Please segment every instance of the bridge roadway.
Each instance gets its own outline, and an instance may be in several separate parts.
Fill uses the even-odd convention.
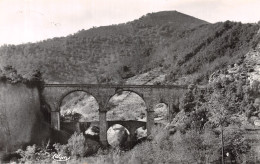
[[[49,111],[51,111],[51,127],[59,131],[60,127],[60,107],[63,99],[69,94],[76,91],[83,91],[93,96],[96,100],[98,104],[100,135],[100,140],[103,145],[107,145],[107,130],[109,125],[106,119],[106,114],[109,110],[107,105],[111,97],[118,93],[120,93],[123,91],[128,91],[133,92],[140,96],[144,101],[146,106],[147,116],[146,129],[147,127],[147,134],[149,135],[154,124],[154,107],[159,103],[164,103],[168,105],[168,117],[171,121],[171,117],[176,110],[178,110],[178,105],[179,99],[185,90],[187,90],[187,86],[181,85],[126,85],[104,84],[44,84],[41,92],[42,98],[42,103],[49,108]]]
[[[166,88],[170,89],[175,88],[180,88],[187,89],[187,86],[185,85],[128,85],[112,84],[44,84],[43,87],[72,87],[76,88],[80,87],[85,88]]]

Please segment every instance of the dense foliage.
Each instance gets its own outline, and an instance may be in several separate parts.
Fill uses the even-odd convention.
[[[58,154],[65,155],[71,157],[84,157],[86,155],[88,148],[88,147],[85,141],[85,138],[83,134],[84,133],[78,134],[75,132],[70,138],[68,141],[68,143],[64,145],[56,144],[54,145],[56,150],[57,150]]]
[[[25,74],[22,75],[18,73],[16,69],[14,67],[7,65],[9,66],[5,66],[2,70],[0,68],[0,82],[6,82],[14,84],[19,83],[23,83],[30,86],[39,86],[43,83],[42,74],[37,70],[31,70]]]
[[[25,150],[19,149],[15,152],[21,156],[21,158],[19,158],[19,162],[24,163],[33,163],[31,162],[37,163],[41,162],[42,163],[51,163],[51,159],[54,154],[54,152],[51,152],[50,148],[49,150],[50,143],[49,141],[46,145],[44,144],[40,146],[33,145],[31,146],[27,146]]]
[[[162,68],[168,75],[168,83],[174,82],[174,75],[178,77],[189,74],[194,74],[194,80],[202,81],[208,78],[209,74],[215,70],[225,65],[232,63],[234,58],[238,58],[247,52],[251,43],[257,39],[253,38],[260,25],[255,24],[244,24],[227,21],[223,23],[210,24],[206,22],[180,13],[175,11],[148,14],[137,20],[123,24],[100,27],[87,30],[82,30],[75,34],[65,37],[49,39],[38,43],[30,43],[16,46],[12,45],[5,45],[0,48],[0,66],[11,65],[17,69],[20,74],[24,74],[33,70],[40,70],[43,74],[43,78],[48,82],[57,82],[64,83],[72,82],[99,83],[121,83],[126,79],[135,75],[146,72],[155,68]]]
[[[178,119],[179,123],[176,128],[183,132],[194,131],[198,132],[203,135],[204,131],[210,131],[220,140],[221,132],[223,129],[224,147],[225,153],[228,152],[230,157],[231,157],[239,163],[243,160],[243,155],[248,152],[250,148],[248,142],[245,137],[246,132],[242,125],[248,124],[247,120],[248,121],[255,111],[257,111],[256,107],[252,105],[254,101],[254,91],[252,87],[247,83],[246,79],[235,79],[230,75],[226,74],[222,76],[217,78],[205,88],[201,89],[193,85],[190,86],[188,92],[184,94],[184,95],[181,101],[181,108],[183,111],[182,116],[182,120]],[[220,147],[222,145],[218,142],[218,148],[214,150],[220,153]]]

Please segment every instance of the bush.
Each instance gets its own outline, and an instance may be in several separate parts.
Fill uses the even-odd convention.
[[[41,162],[46,163],[50,163],[52,161],[52,157],[54,154],[54,152],[51,152],[49,148],[50,141],[45,146],[44,144],[41,146],[40,147],[35,145],[29,146],[26,147],[26,150],[19,149],[15,152],[18,154],[23,158],[21,158],[18,160],[21,162],[33,162],[33,163],[41,161]]]
[[[25,150],[19,149],[15,152],[21,156],[21,157],[18,162],[35,163],[52,163],[53,161],[52,157],[53,157],[55,153],[59,154],[60,155],[69,157],[73,160],[75,161],[79,157],[83,157],[85,156],[88,149],[88,147],[85,141],[85,137],[84,137],[83,133],[78,134],[75,132],[70,138],[67,143],[69,144],[61,145],[57,143],[53,145],[56,151],[56,152],[54,151],[49,149],[50,145],[49,141],[46,145],[38,146],[34,145],[30,146],[27,146]]]
[[[137,146],[127,154],[131,154],[131,161],[138,161],[141,163],[191,163],[209,163],[219,158],[218,150],[218,141],[219,139],[217,135],[215,135],[213,131],[203,131],[189,130],[184,133],[177,131],[174,135],[170,135],[168,131],[162,127],[158,126],[153,129],[154,136],[152,141],[148,141],[144,142]]]
[[[82,157],[86,156],[86,155],[88,148],[88,147],[85,141],[85,137],[84,137],[83,133],[78,134],[78,133],[75,132],[70,138],[68,141],[68,144],[64,145],[56,144],[54,146],[58,153],[59,154],[60,154],[72,157],[72,158],[75,157],[75,158]]]

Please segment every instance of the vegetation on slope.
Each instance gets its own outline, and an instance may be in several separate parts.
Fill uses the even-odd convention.
[[[204,21],[183,14],[175,11],[166,11],[157,13],[148,14],[137,20],[123,24],[100,27],[87,30],[82,30],[72,35],[65,37],[49,39],[41,42],[18,45],[5,45],[0,48],[0,67],[11,65],[17,69],[19,73],[24,74],[33,70],[38,70],[42,72],[44,80],[48,82],[69,83],[122,83],[128,78],[148,71],[154,68],[160,67],[168,74],[167,81],[171,83],[178,77],[184,76],[188,74],[195,74],[195,80],[203,80],[207,79],[209,74],[220,67],[232,63],[234,59],[238,58],[248,50],[259,27],[257,24],[244,24],[233,22],[210,24]]]
[[[40,72],[36,70],[31,70],[30,72],[26,72],[28,73],[22,75],[18,73],[16,69],[11,66],[6,66],[2,69],[0,69],[0,82],[7,82],[12,84],[21,83],[27,84],[29,86],[40,86],[43,81]]]

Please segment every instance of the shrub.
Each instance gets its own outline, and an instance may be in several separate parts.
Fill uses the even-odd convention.
[[[217,134],[216,136],[213,131],[207,130],[208,131],[187,130],[185,134],[178,131],[173,135],[169,134],[168,130],[160,126],[156,126],[153,130],[152,134],[154,135],[153,140],[144,142],[138,145],[132,150],[127,154],[131,156],[131,161],[138,161],[141,163],[191,163],[207,163],[211,162],[215,160],[219,157],[217,144],[219,139]]]
[[[48,142],[45,146],[44,144],[41,146],[40,147],[35,145],[29,146],[26,147],[26,150],[19,149],[15,152],[18,154],[23,158],[21,158],[18,160],[21,162],[31,162],[33,163],[41,161],[43,163],[50,163],[52,161],[52,157],[54,154],[54,152],[52,152],[49,150],[50,142]]]
[[[250,148],[249,144],[244,135],[245,133],[246,132],[240,129],[239,128],[239,127],[233,125],[229,125],[231,126],[226,127],[224,131],[224,141],[225,145],[224,150],[230,154],[231,158],[235,159],[238,163],[242,163],[243,158],[242,158],[244,154],[246,154],[250,149]]]
[[[83,133],[78,134],[78,133],[75,132],[70,138],[68,141],[68,144],[64,145],[56,144],[54,146],[58,153],[64,155],[69,156],[73,158],[74,157],[84,157],[86,155],[88,148],[88,147],[85,141],[85,137],[84,137]]]

